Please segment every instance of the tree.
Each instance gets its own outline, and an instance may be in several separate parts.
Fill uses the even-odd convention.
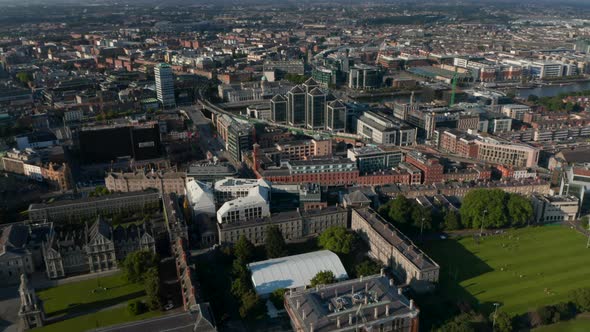
[[[526,198],[520,195],[516,194],[508,194],[508,198],[507,207],[508,213],[512,226],[524,226],[532,219],[533,215],[533,210],[532,203]]]
[[[246,263],[248,263],[252,260],[255,248],[253,244],[243,235],[239,237],[239,239],[235,245],[234,249],[234,253],[237,259],[238,259]]]
[[[495,319],[494,332],[508,332],[513,331],[512,318],[508,313],[501,311],[500,311],[496,313],[492,312],[490,316],[490,320],[494,322],[494,316],[495,314]]]
[[[418,204],[413,204],[411,211],[411,227],[415,233],[431,230],[435,228],[435,226],[433,223],[432,210],[424,207]]]
[[[590,311],[590,288],[581,288],[583,289],[578,289],[573,292],[573,298],[572,302],[574,303],[576,307],[579,312],[585,312]]]
[[[363,276],[367,276],[374,275],[380,273],[382,266],[374,261],[370,259],[366,259],[355,267],[356,276],[358,277]]]
[[[532,94],[528,96],[527,99],[528,102],[532,102],[535,103],[539,101],[539,97],[536,95]]]
[[[22,83],[26,85],[33,80],[33,76],[31,73],[27,72],[18,72],[20,73],[16,74],[17,79]]]
[[[468,228],[479,228],[483,220],[484,227],[491,227],[491,228],[507,226],[509,222],[505,207],[505,192],[499,189],[476,189],[469,191],[465,196],[460,211],[462,224]]]
[[[133,316],[136,316],[145,312],[146,310],[146,305],[142,302],[139,300],[134,300],[129,302],[128,301],[127,309],[128,313]]]
[[[471,322],[471,317],[466,314],[462,314],[447,322],[438,329],[438,332],[475,332],[475,328],[473,326]]]
[[[162,305],[160,293],[160,282],[159,273],[157,267],[150,267],[145,274],[144,282],[147,298],[147,304],[150,310],[159,310]]]
[[[258,318],[264,315],[266,309],[263,302],[260,299],[257,294],[250,290],[244,294],[241,298],[241,305],[239,309],[239,314],[242,319],[251,318]]]
[[[398,195],[396,198],[390,201],[379,209],[381,215],[390,221],[396,224],[408,224],[411,218],[412,206],[410,201],[406,197],[402,195]]]
[[[250,290],[247,279],[243,277],[239,277],[235,279],[234,279],[231,285],[231,292],[235,297],[240,298],[247,292]]]
[[[286,292],[286,288],[279,288],[272,292],[270,296],[270,299],[274,306],[279,310],[284,309],[284,296]]]
[[[265,240],[265,247],[266,253],[268,258],[276,258],[286,256],[288,253],[287,249],[286,244],[282,235],[282,234],[277,226],[271,226],[267,228],[267,232]]]
[[[157,268],[159,260],[158,256],[152,252],[140,250],[141,251],[136,251],[129,254],[127,256],[123,262],[122,266],[126,276],[127,280],[131,282],[142,282],[146,277],[146,273],[152,268]]]
[[[444,228],[447,230],[456,230],[461,229],[461,225],[459,219],[459,215],[454,211],[456,210],[447,210],[444,217]]]
[[[327,229],[319,236],[318,241],[319,246],[325,249],[341,254],[349,254],[353,246],[355,237],[349,230],[344,227],[340,226],[332,226]]]
[[[325,271],[321,271],[319,272],[311,279],[310,284],[311,287],[314,287],[318,285],[323,285],[330,284],[336,282],[336,279],[332,271],[327,270]]]
[[[554,322],[553,320],[555,313],[556,312],[554,307],[550,306],[540,306],[540,307],[536,309],[536,313],[538,316],[542,325],[545,325],[550,324]]]

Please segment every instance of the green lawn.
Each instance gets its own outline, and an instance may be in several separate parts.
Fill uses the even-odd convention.
[[[484,312],[490,312],[496,302],[501,304],[501,309],[512,314],[519,314],[534,309],[540,305],[555,304],[561,301],[567,300],[572,290],[588,286],[588,277],[590,273],[590,249],[586,249],[586,241],[582,235],[568,228],[560,226],[545,226],[540,227],[511,230],[501,235],[487,237],[479,244],[471,237],[466,237],[459,240],[450,239],[433,241],[425,244],[423,249],[441,266],[440,285],[440,292],[444,297],[458,302],[463,301],[479,304]]]
[[[573,320],[562,322],[555,324],[550,325],[541,327],[533,330],[535,332],[585,332],[590,331],[590,317],[584,316],[586,317],[579,317]]]
[[[36,331],[83,331],[129,321],[144,319],[160,315],[160,312],[150,312],[135,316],[128,314],[126,308],[127,301],[134,299],[145,299],[144,285],[129,283],[121,272],[114,275],[67,284],[38,291],[38,295],[44,302],[46,315],[49,319],[62,318],[66,319],[35,330]],[[99,285],[108,289],[93,292]],[[116,308],[108,308],[116,305]]]

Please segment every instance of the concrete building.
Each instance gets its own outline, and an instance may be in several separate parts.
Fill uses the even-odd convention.
[[[168,108],[177,106],[176,105],[174,87],[174,76],[172,68],[169,64],[164,63],[160,63],[154,67],[154,72],[156,84],[156,92],[158,101],[160,102],[163,108]]]
[[[416,140],[417,133],[416,129],[398,120],[386,118],[374,112],[366,111],[357,119],[357,134],[366,139],[376,144],[406,146],[414,144]]]
[[[488,137],[481,137],[475,141],[478,147],[478,159],[484,161],[517,167],[536,167],[539,160],[540,149],[529,145],[502,141]]]
[[[371,209],[353,209],[351,217],[351,229],[359,233],[363,240],[369,244],[370,250],[370,255],[372,256],[383,264],[392,268],[401,282],[411,284],[423,281],[434,283],[438,283],[440,267],[429,257],[423,252],[408,238],[396,228],[386,221]]]
[[[29,274],[33,273],[35,269],[32,250],[29,245],[30,236],[29,232],[30,230],[28,226],[20,224],[13,224],[0,229],[0,282],[3,286],[17,283],[21,274]]]
[[[362,276],[357,279],[343,281],[332,284],[301,290],[285,292],[285,309],[290,318],[293,331],[298,332],[318,332],[339,331],[343,332],[364,331],[386,331],[417,332],[419,328],[419,310],[412,300],[408,300],[403,294],[401,289],[394,286],[392,281],[382,275]]]
[[[523,121],[524,117],[525,114],[531,111],[530,107],[526,105],[516,104],[504,104],[501,108],[501,113],[511,118],[516,120]]]
[[[347,157],[356,163],[360,173],[363,174],[390,169],[399,166],[403,159],[403,154],[401,148],[389,148],[369,146],[354,148],[348,149],[347,153]]]
[[[184,193],[184,185],[186,176],[186,172],[166,171],[161,170],[157,171],[150,171],[118,172],[108,172],[105,178],[105,185],[108,190],[112,192],[128,192],[141,191],[149,189],[156,189],[162,194],[175,193],[180,194]]]
[[[579,211],[579,199],[574,196],[560,196],[538,195],[533,195],[532,200],[534,212],[534,219],[535,223],[552,223],[564,221],[575,221]]]
[[[287,124],[291,126],[301,127],[305,126],[306,122],[306,118],[307,98],[306,93],[302,86],[294,86],[287,94]]]

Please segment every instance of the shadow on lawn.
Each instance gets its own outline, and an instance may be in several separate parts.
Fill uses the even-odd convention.
[[[420,308],[424,308],[420,315],[420,330],[428,331],[461,313],[475,310],[487,315],[494,309],[493,303],[481,303],[459,283],[494,270],[486,262],[482,260],[456,240],[438,240],[425,243],[422,248],[440,267],[439,285],[433,293],[425,294],[411,293],[410,297],[415,299]]]
[[[121,296],[103,300],[87,303],[77,304],[79,303],[70,304],[68,308],[52,312],[48,316],[52,322],[60,321],[72,318],[78,316],[96,312],[106,308],[120,304],[124,304],[128,301],[145,295],[145,291],[140,291],[131,293]]]

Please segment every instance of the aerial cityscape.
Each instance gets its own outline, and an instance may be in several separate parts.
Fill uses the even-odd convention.
[[[472,0],[435,1],[377,0],[221,0],[128,1],[0,0],[0,331],[69,332],[210,332],[214,331],[317,332],[437,331],[442,332],[581,332],[590,331],[590,103],[590,2],[583,0],[556,1]]]

